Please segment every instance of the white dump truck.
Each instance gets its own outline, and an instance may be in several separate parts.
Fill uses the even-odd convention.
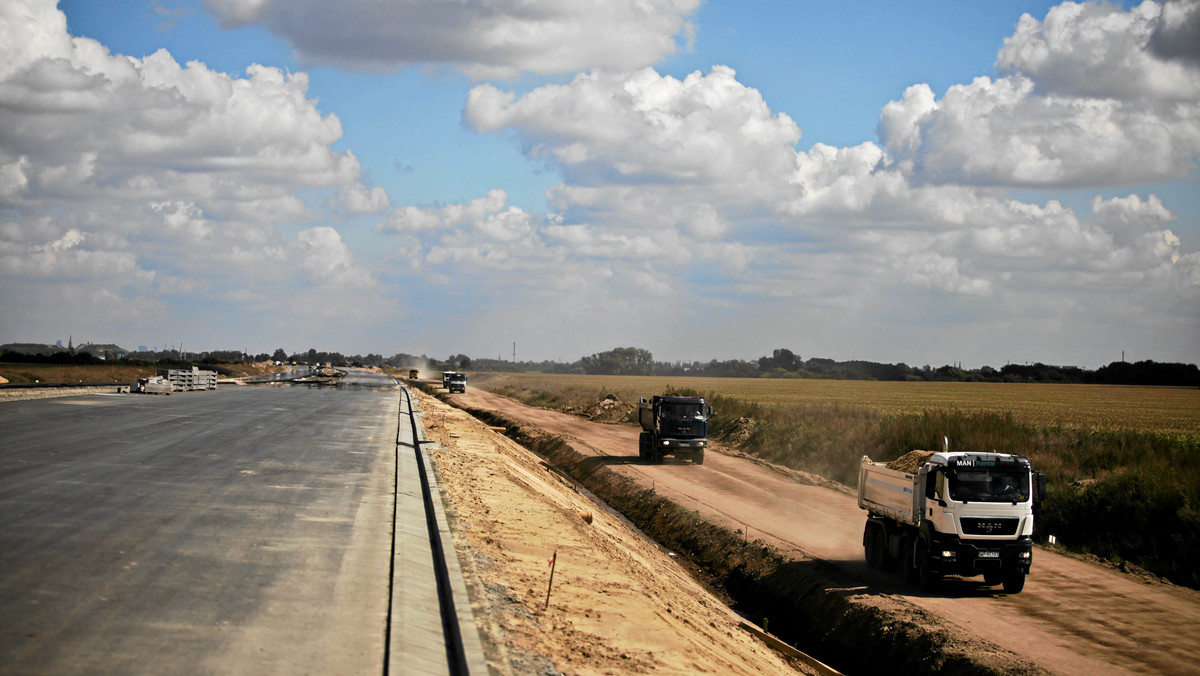
[[[914,451],[891,463],[876,463],[864,455],[860,468],[857,504],[869,513],[864,530],[863,545],[868,565],[887,570],[899,567],[907,578],[927,590],[936,587],[943,575],[983,576],[986,584],[1001,584],[1006,593],[1020,593],[1032,563],[1033,501],[1045,499],[1045,476],[1032,470],[1027,457],[1000,453]]]

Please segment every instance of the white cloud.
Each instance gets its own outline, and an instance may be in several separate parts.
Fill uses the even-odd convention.
[[[382,232],[395,232],[450,229],[479,223],[489,214],[499,211],[507,201],[507,193],[500,189],[493,189],[485,197],[474,200],[467,204],[453,204],[440,207],[426,208],[411,206],[405,206],[395,209],[388,217],[387,221],[377,225],[376,230]]]
[[[291,246],[299,268],[307,273],[314,283],[328,287],[364,287],[372,285],[373,281],[371,274],[356,263],[353,255],[342,240],[338,232],[332,228],[323,226],[301,231]]]
[[[1157,29],[1167,30],[1181,20],[1164,23],[1163,14],[1174,16],[1186,11],[1195,12],[1195,2],[1170,4],[1171,12],[1164,12],[1164,6],[1154,2],[1144,2],[1126,12],[1116,5],[1090,2],[1084,3],[1066,2],[1049,10],[1043,21],[1028,14],[1022,15],[1013,35],[1006,39],[995,64],[1004,73],[1020,73],[1036,82],[1038,95],[1093,99],[1195,101],[1200,98],[1200,71],[1185,61],[1162,58],[1153,51],[1149,42]],[[1192,5],[1189,11],[1180,5]]]
[[[1200,72],[1195,61],[1159,58],[1149,44],[1156,28],[1162,28],[1162,6],[1148,1],[1127,12],[1108,4],[1068,2],[1050,10],[1044,22],[1025,14],[1001,51],[996,64],[1005,75],[999,78],[979,77],[969,84],[952,86],[938,102],[926,84],[909,87],[902,100],[888,103],[880,118],[878,132],[893,161],[917,182],[1062,187],[1127,185],[1183,178],[1196,168],[1200,145]]]
[[[383,188],[362,185],[360,164],[352,152],[332,149],[343,133],[338,117],[322,113],[307,95],[308,75],[252,64],[243,78],[218,72],[197,61],[181,65],[163,49],[141,59],[112,53],[96,40],[71,36],[54,0],[20,0],[0,4],[0,207],[8,220],[0,228],[0,279],[5,287],[3,312],[14,324],[87,322],[108,326],[116,316],[153,326],[167,296],[182,308],[268,293],[284,296],[291,288],[367,288],[374,284],[374,275],[359,265],[336,231],[312,227],[289,241],[279,226],[313,220],[316,190],[336,194],[335,203],[350,214],[377,212],[389,204]]]
[[[390,200],[385,189],[378,186],[368,188],[358,183],[348,186],[343,186],[340,190],[334,206],[339,204],[351,213],[356,214],[372,214],[380,212],[390,206]]]
[[[914,85],[882,111],[880,141],[842,149],[820,143],[798,152],[799,128],[785,115],[773,113],[757,91],[740,84],[732,70],[721,66],[679,80],[647,69],[628,74],[593,72],[518,95],[487,83],[472,89],[463,117],[476,131],[512,133],[529,158],[555,168],[565,180],[547,193],[560,222],[537,225],[539,241],[567,262],[607,261],[611,270],[638,266],[674,290],[702,293],[685,279],[704,279],[706,308],[748,313],[768,298],[787,298],[794,313],[833,314],[834,305],[848,312],[944,317],[936,308],[959,302],[964,316],[1027,317],[1055,311],[1069,298],[1074,318],[1131,312],[1139,297],[1150,293],[1158,304],[1196,307],[1194,260],[1167,226],[1174,216],[1157,196],[1094,200],[1092,214],[1080,214],[1052,198],[1039,205],[1009,198],[1005,190],[1013,186],[1119,185],[1186,175],[1200,152],[1200,113],[1176,88],[1146,86],[1130,100],[1089,95],[1058,85],[1055,93],[1044,93],[1039,79],[1022,71],[952,87],[940,101],[927,85]],[[1131,39],[1090,41],[1092,32],[1066,30],[1048,46],[1042,73],[1083,73],[1082,46],[1067,59],[1068,44],[1147,50],[1148,31],[1122,12],[1108,28]],[[1186,84],[1192,74],[1170,65],[1155,76]],[[1128,65],[1133,80],[1162,65],[1152,61]],[[436,265],[452,278],[455,259],[442,256]],[[619,276],[595,281],[617,294]],[[526,254],[506,248],[506,265]],[[1099,54],[1097,62],[1112,64],[1112,54]],[[1097,8],[1090,5],[1078,16],[1081,21]],[[1010,39],[1008,50],[1027,36]]]
[[[1194,61],[1200,60],[1200,0],[1167,0],[1163,5],[1163,10],[1150,41],[1150,48],[1160,57],[1166,59],[1190,59]]]
[[[695,71],[681,81],[648,68],[629,75],[602,72],[580,74],[568,85],[547,85],[518,98],[489,84],[479,85],[470,92],[463,116],[477,131],[516,130],[531,156],[553,163],[565,176],[568,184],[580,186],[610,186],[623,184],[702,185],[748,196],[766,196],[762,191],[779,189],[778,177],[794,168],[794,143],[800,139],[800,130],[786,114],[772,114],[759,92],[738,82],[734,70],[718,65],[707,76]]]
[[[1133,239],[1142,234],[1164,230],[1167,224],[1177,219],[1176,215],[1166,207],[1158,196],[1152,194],[1145,200],[1136,194],[1106,200],[1098,196],[1092,199],[1091,207],[1099,225],[1109,232],[1119,245],[1126,245]]]
[[[906,259],[897,262],[897,271],[907,283],[940,290],[949,293],[973,296],[989,294],[991,290],[991,284],[985,280],[964,275],[960,269],[959,261],[934,252],[914,253]]]
[[[567,4],[556,0],[470,0],[456,3],[439,0],[410,0],[400,3],[383,3],[367,0],[208,0],[209,7],[227,28],[255,23],[288,41],[303,60],[353,69],[390,70],[413,64],[449,64],[475,77],[515,77],[522,71],[544,74],[568,73],[595,68],[628,70],[654,63],[678,50],[677,35],[689,40],[692,29],[686,18],[698,7],[700,0],[599,0]]]

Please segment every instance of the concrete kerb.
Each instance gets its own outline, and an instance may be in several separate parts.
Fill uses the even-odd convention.
[[[463,649],[469,673],[483,675],[488,673],[484,649],[474,617],[462,570],[444,508],[437,480],[430,482],[430,491],[443,552],[455,554],[446,558],[446,564],[458,620]],[[437,478],[427,451],[441,449],[438,443],[428,438],[422,424],[423,412],[415,411],[417,443],[427,476]]]

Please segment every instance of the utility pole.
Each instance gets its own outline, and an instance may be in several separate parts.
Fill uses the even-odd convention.
[[[516,343],[514,340],[513,345],[513,353],[512,360],[515,364],[516,360]]]

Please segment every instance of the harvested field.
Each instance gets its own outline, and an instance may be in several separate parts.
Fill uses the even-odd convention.
[[[472,383],[500,393],[507,388],[542,394],[549,399],[565,400],[578,395],[593,403],[611,392],[622,400],[636,402],[638,396],[663,393],[671,388],[698,391],[712,398],[718,395],[773,408],[838,407],[862,408],[890,415],[918,414],[932,410],[1010,414],[1020,421],[1033,425],[1115,430],[1122,429],[1200,435],[1200,388],[1021,383],[900,382],[757,378],[707,378],[484,373],[471,375]]]

